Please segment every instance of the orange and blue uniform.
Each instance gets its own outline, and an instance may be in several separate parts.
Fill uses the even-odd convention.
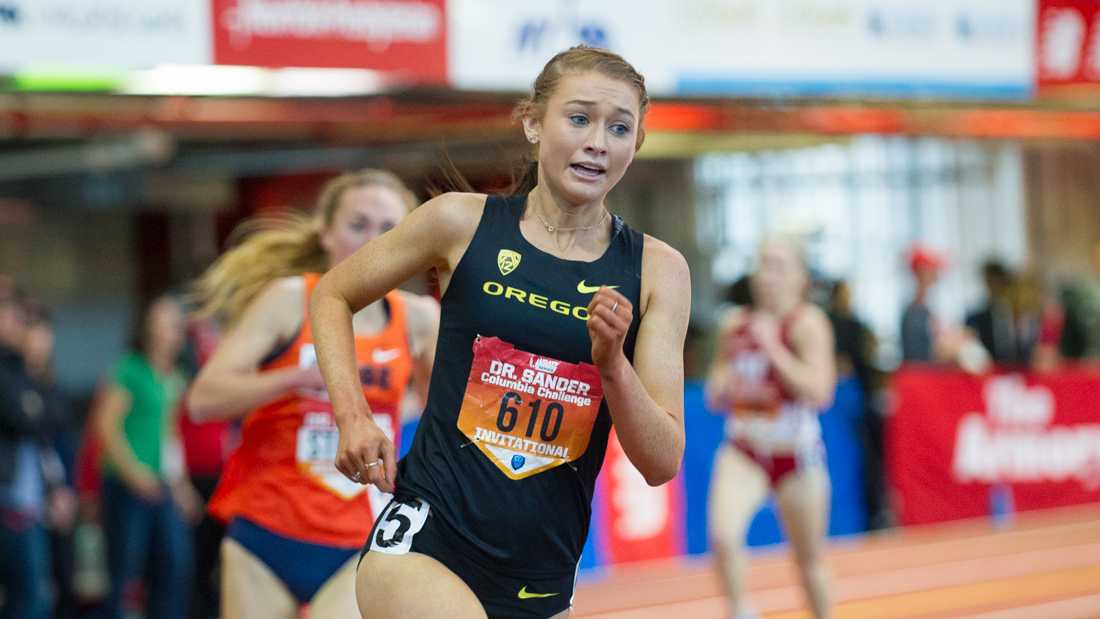
[[[352,483],[334,467],[339,436],[326,390],[297,389],[250,413],[243,422],[241,444],[231,456],[210,505],[211,514],[230,523],[229,535],[268,564],[303,603],[366,541],[375,516],[388,499],[374,487]],[[413,369],[407,330],[405,302],[397,291],[383,297],[388,316],[387,326],[376,334],[355,336],[355,347],[364,393],[377,422],[395,443],[399,440],[400,410]],[[308,314],[294,340],[270,355],[261,365],[260,372],[315,365],[316,357]],[[320,276],[306,273],[304,305],[307,301]],[[309,582],[303,584],[291,567],[309,565]],[[318,562],[301,560],[312,551]],[[327,564],[331,571],[315,563]]]

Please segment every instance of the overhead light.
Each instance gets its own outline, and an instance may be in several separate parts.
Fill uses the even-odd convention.
[[[156,95],[196,95],[217,96],[257,94],[263,90],[265,79],[264,70],[259,68],[238,66],[190,65],[162,65],[151,69],[135,71],[128,74],[120,91],[125,94]]]
[[[381,72],[369,70],[355,69],[286,68],[272,71],[273,76],[270,93],[275,96],[302,97],[335,97],[374,94],[384,90],[389,82]]]
[[[215,65],[162,65],[151,69],[131,72],[125,78],[119,92],[124,94],[147,95],[243,96],[296,97],[339,97],[374,94],[384,90],[389,81],[382,72],[368,70],[300,68],[269,69],[256,67]]]

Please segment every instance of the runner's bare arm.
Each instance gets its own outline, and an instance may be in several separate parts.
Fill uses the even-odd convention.
[[[472,238],[486,200],[483,195],[450,193],[438,196],[414,210],[396,227],[367,244],[327,273],[316,286],[311,300],[310,311],[318,360],[327,385],[340,435],[336,467],[350,478],[377,484],[381,490],[392,491],[396,468],[395,448],[372,420],[359,381],[355,360],[351,316],[413,276],[434,267],[448,277]],[[372,466],[380,457],[383,467]]]
[[[261,361],[281,343],[294,338],[304,319],[304,282],[301,276],[278,279],[268,285],[249,305],[242,316],[221,339],[214,353],[198,374],[188,396],[188,406],[191,417],[198,422],[241,417],[295,388],[322,387],[319,371],[315,367],[301,368],[296,367],[264,372],[257,371]]]
[[[112,379],[108,379],[103,382],[95,399],[90,418],[103,446],[105,458],[113,464],[122,480],[134,491],[149,499],[153,499],[159,496],[159,480],[150,468],[138,459],[126,438],[122,427],[132,403],[131,392]]]
[[[807,306],[793,327],[791,334],[793,351],[777,340],[766,345],[766,351],[780,379],[786,387],[818,409],[825,409],[831,404],[836,382],[835,354],[832,329],[825,313],[815,306]]]
[[[731,350],[730,341],[733,335],[743,323],[745,316],[744,310],[738,308],[734,308],[727,311],[720,320],[717,339],[717,349],[708,372],[705,388],[705,399],[707,407],[713,412],[724,412],[730,405],[730,391],[736,381],[736,377],[730,366],[731,356]]]
[[[415,405],[407,408],[410,418],[421,411],[426,403],[432,368],[435,356],[440,318],[440,305],[433,297],[406,293],[408,312],[408,326],[411,350],[414,362],[410,390],[416,401]]]
[[[616,362],[599,365],[605,394],[616,430],[624,452],[650,485],[660,485],[674,478],[680,468],[685,442],[683,419],[683,349],[690,313],[690,275],[687,263],[681,254],[663,242],[647,236],[643,258],[643,283],[641,319],[636,342],[633,367],[627,363],[620,346]],[[610,320],[608,311],[614,306],[601,299],[590,320],[590,333]],[[596,295],[624,302],[625,298],[606,288]]]

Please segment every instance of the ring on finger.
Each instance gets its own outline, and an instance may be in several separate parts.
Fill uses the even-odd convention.
[[[374,467],[379,466],[383,463],[381,459],[373,461],[367,464],[367,469],[370,469]]]
[[[353,481],[358,482],[362,482],[361,471],[356,471],[354,475],[352,477]]]
[[[619,304],[616,300],[613,305],[611,309],[612,313],[616,313],[617,308]]]

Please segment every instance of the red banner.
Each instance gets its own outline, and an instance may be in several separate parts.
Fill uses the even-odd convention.
[[[626,456],[613,430],[608,445],[600,481],[602,488],[597,495],[604,502],[599,511],[603,518],[600,555],[604,563],[613,564],[671,557],[683,554],[682,492],[680,476],[658,487],[651,487]]]
[[[995,484],[1009,485],[1017,511],[1100,501],[1100,372],[1077,369],[1042,375],[1001,374],[978,377],[955,371],[910,366],[899,370],[892,382],[894,409],[888,425],[887,458],[900,521],[907,525],[986,515],[991,511],[991,487]]]
[[[1100,84],[1100,0],[1040,0],[1037,21],[1037,48],[1038,56],[1037,77],[1040,88],[1087,84]]]
[[[213,0],[214,59],[217,64],[244,65],[271,67],[308,67],[361,68],[396,73],[402,81],[425,83],[443,83],[446,79],[446,25],[445,0]]]

